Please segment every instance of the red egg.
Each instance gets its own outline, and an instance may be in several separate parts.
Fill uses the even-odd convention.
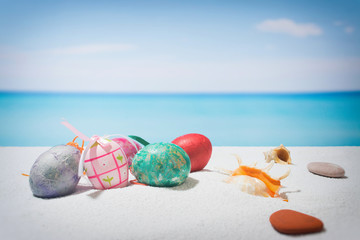
[[[179,137],[171,142],[181,147],[188,155],[190,159],[191,163],[191,172],[199,171],[201,170],[206,166],[210,159],[212,152],[212,145],[209,139],[203,135],[194,133],[190,134],[187,134]]]

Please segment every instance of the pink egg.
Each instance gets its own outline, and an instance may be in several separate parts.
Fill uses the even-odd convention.
[[[118,143],[108,140],[109,144],[106,148],[101,146],[97,142],[92,145],[87,153],[85,157],[84,164],[84,168],[88,177],[94,188],[99,189],[105,189],[118,188],[127,186],[128,180],[128,161],[126,155]]]
[[[212,145],[209,139],[203,135],[194,133],[190,134],[187,134],[179,137],[171,142],[181,147],[188,155],[190,159],[191,163],[191,172],[199,171],[201,170],[206,166],[210,159],[212,152]]]
[[[123,138],[125,137],[119,137],[121,138],[117,138],[111,139],[114,141],[121,147],[127,157],[129,166],[131,166],[132,162],[133,159],[137,152],[142,148],[140,144],[135,141],[131,139]]]

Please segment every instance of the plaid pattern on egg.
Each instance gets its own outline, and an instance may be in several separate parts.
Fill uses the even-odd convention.
[[[100,145],[94,144],[90,149],[85,158],[84,164],[84,168],[88,177],[94,188],[99,189],[105,189],[118,188],[127,186],[128,178],[128,165],[126,156],[123,151],[119,146],[119,145],[112,141],[110,141],[110,145],[107,149],[103,149]]]

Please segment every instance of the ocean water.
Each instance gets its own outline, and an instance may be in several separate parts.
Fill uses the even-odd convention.
[[[80,94],[10,93],[2,92],[0,96],[0,146],[50,146],[67,143],[72,140],[74,134],[60,123],[62,119],[65,119],[86,135],[124,134],[140,136],[150,142],[169,142],[179,136],[189,133],[200,133],[208,137],[215,146],[275,146],[281,144],[288,146],[360,146],[360,92],[340,93],[304,94],[175,94]]]

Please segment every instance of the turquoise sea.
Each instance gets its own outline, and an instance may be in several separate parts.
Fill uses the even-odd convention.
[[[288,146],[360,146],[360,92],[307,94],[104,94],[48,93],[17,93],[1,92],[0,97],[0,146],[50,146],[67,143],[74,137],[73,133],[61,124],[61,120],[65,119],[86,135],[90,136],[94,135],[117,134],[138,135],[151,142],[170,141],[179,136],[189,133],[200,133],[208,137],[215,146],[275,146],[281,144]]]

